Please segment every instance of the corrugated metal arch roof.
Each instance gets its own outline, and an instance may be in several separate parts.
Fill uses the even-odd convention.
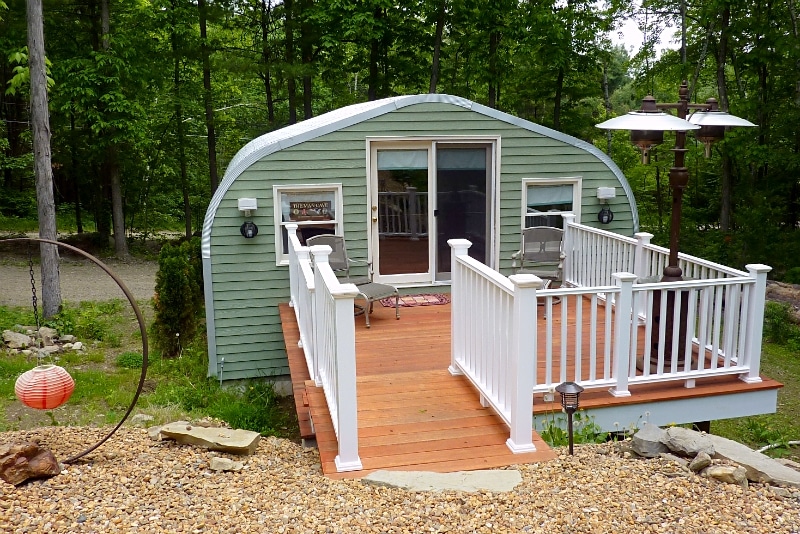
[[[202,257],[210,258],[210,241],[211,229],[217,209],[221,201],[232,184],[247,168],[262,158],[275,152],[407,106],[423,103],[442,103],[453,104],[548,137],[553,138],[591,153],[604,163],[617,177],[632,208],[634,231],[638,231],[639,221],[635,199],[629,183],[615,163],[603,152],[593,145],[563,133],[456,96],[441,94],[424,94],[393,97],[346,106],[278,130],[263,135],[247,143],[232,159],[207,209],[202,232]]]

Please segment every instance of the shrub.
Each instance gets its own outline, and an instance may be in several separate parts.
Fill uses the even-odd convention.
[[[789,269],[786,273],[784,277],[784,282],[794,284],[800,284],[800,267],[794,267]]]
[[[143,355],[139,353],[129,351],[121,354],[117,357],[116,364],[120,367],[131,369],[141,369],[143,365]]]
[[[154,299],[155,318],[152,328],[154,343],[166,357],[174,357],[178,355],[182,345],[191,342],[197,330],[197,323],[202,314],[202,275],[199,238],[194,238],[177,246],[168,244],[162,247],[159,257],[159,269],[156,276],[156,293]]]
[[[769,301],[765,305],[763,336],[767,341],[781,345],[786,344],[791,340],[798,337],[798,329],[792,322],[790,308],[788,304]]]

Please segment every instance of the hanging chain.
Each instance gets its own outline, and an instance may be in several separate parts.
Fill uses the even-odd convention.
[[[35,282],[35,277],[32,252],[29,244],[28,249],[29,271],[30,275],[32,298],[32,304],[35,322],[36,324],[36,336],[37,348],[41,348],[40,322],[38,310],[38,301]]]

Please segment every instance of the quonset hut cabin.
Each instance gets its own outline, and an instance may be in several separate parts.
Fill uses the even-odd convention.
[[[289,301],[287,224],[298,224],[301,242],[315,235],[329,233],[345,236],[349,256],[371,263],[374,280],[408,291],[434,287],[446,291],[450,278],[450,238],[467,238],[473,243],[469,255],[503,274],[512,274],[512,255],[519,250],[522,230],[531,226],[563,227],[562,213],[574,213],[576,222],[631,237],[638,229],[638,215],[632,190],[618,167],[601,151],[587,142],[462,98],[438,93],[397,97],[351,105],[260,136],[243,147],[231,161],[207,211],[202,232],[202,250],[209,357],[208,375],[223,380],[269,377],[279,381],[289,374],[278,306]]]

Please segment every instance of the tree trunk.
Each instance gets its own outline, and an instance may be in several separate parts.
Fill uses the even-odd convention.
[[[115,130],[111,129],[106,135],[110,138],[109,145],[105,155],[104,174],[110,187],[111,199],[111,210],[114,238],[115,256],[122,261],[130,259],[125,230],[124,208],[121,179],[119,167],[119,150],[118,143],[114,139]],[[110,47],[110,21],[109,0],[101,0],[102,49],[107,52]]]
[[[209,51],[207,36],[207,12],[205,0],[198,0],[201,46],[201,51],[203,67],[203,75],[205,118],[206,122],[209,171],[211,194],[213,195],[218,186],[218,175],[216,153],[216,143],[215,126],[212,94]]]
[[[112,218],[115,250],[115,254],[118,259],[128,261],[130,258],[126,237],[121,178],[120,174],[118,148],[117,144],[112,144],[107,150],[107,167],[104,171],[109,178],[111,190],[112,204]]]
[[[304,119],[310,119],[313,115],[312,100],[312,80],[313,46],[315,38],[314,27],[309,20],[310,12],[313,6],[313,0],[304,0],[302,3],[301,24],[301,56],[303,68],[303,74],[302,78],[303,88],[303,99]]]
[[[560,122],[561,106],[564,78],[565,75],[563,67],[559,67],[556,82],[556,90],[554,100],[553,125],[553,129],[560,131],[561,127]]]
[[[430,85],[429,88],[429,93],[436,93],[439,75],[439,68],[440,56],[443,34],[443,29],[445,20],[446,6],[446,0],[439,0],[437,12],[435,36],[434,49],[432,61]]]
[[[274,99],[273,99],[271,83],[271,71],[270,67],[272,56],[268,40],[269,30],[269,24],[271,16],[271,0],[261,1],[261,16],[260,20],[262,35],[262,60],[264,67],[264,73],[262,79],[264,84],[266,104],[268,113],[268,121],[272,124],[275,120]]]
[[[178,53],[177,38],[174,26],[172,30],[171,42],[173,55],[173,91],[175,106],[175,110],[176,130],[180,171],[180,181],[184,207],[185,231],[185,237],[190,238],[192,234],[191,213],[185,147],[185,136],[182,112],[182,103],[180,68],[180,58]]]
[[[716,74],[720,109],[726,112],[729,108],[729,104],[725,71],[728,51],[728,36],[730,17],[730,7],[726,6],[722,13],[720,37],[719,44],[717,48],[717,67]],[[723,232],[731,231],[732,221],[732,203],[733,188],[732,165],[727,153],[723,153],[722,160],[720,227]]]
[[[380,38],[373,33],[370,45],[369,72],[368,89],[368,100],[373,101],[377,99],[378,73],[378,66],[380,47]],[[380,8],[376,8],[373,15],[376,22],[374,26],[378,27],[378,20],[382,17],[382,12]]]
[[[289,124],[295,124],[297,121],[296,104],[296,85],[294,69],[294,25],[293,0],[284,0],[285,20],[285,55],[287,79],[288,104],[289,108]]]
[[[497,64],[497,54],[500,38],[500,34],[495,29],[490,33],[489,40],[489,69],[490,77],[488,89],[488,107],[492,108],[496,108],[498,99],[497,90],[498,79]]]
[[[604,104],[606,112],[606,119],[610,118],[612,110],[612,106],[610,100],[607,63],[604,61],[603,68],[603,82]],[[606,145],[607,143],[606,153],[611,156],[613,134],[611,130],[607,128],[606,133]]]
[[[49,121],[42,6],[41,0],[27,0],[27,11],[28,39],[31,101],[31,125],[33,136],[34,168],[37,196],[37,207],[39,222],[39,238],[57,240],[57,234],[52,171]],[[59,258],[57,245],[40,244],[41,266],[42,311],[45,318],[49,318],[57,314],[62,308],[59,273]]]

